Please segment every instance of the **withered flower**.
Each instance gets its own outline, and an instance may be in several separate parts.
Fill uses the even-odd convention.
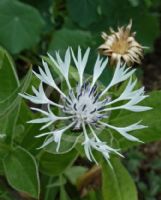
[[[98,48],[101,54],[109,56],[110,60],[111,60],[111,64],[115,64],[120,60],[124,62],[128,65],[133,65],[134,63],[141,64],[141,60],[143,57],[143,49],[144,47],[138,43],[135,39],[135,32],[131,32],[132,22],[132,20],[130,20],[129,24],[126,26],[118,27],[118,31],[116,33],[111,27],[110,29],[110,33],[108,36],[107,33],[103,32],[101,36],[105,40],[104,44],[103,44]]]

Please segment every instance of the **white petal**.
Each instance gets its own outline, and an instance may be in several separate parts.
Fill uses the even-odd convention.
[[[45,69],[45,73],[42,69],[42,68],[39,67],[39,70],[40,74],[37,74],[35,71],[34,73],[42,82],[47,84],[48,85],[52,87],[59,92],[62,96],[66,98],[66,95],[59,89],[54,80],[48,67],[47,63],[43,61],[43,65]]]
[[[54,136],[52,134],[52,136],[46,139],[41,147],[37,148],[40,149],[41,149],[45,147],[54,141]]]
[[[68,125],[68,126],[64,128],[59,130],[55,130],[47,133],[43,133],[43,134],[37,136],[37,137],[41,137],[47,135],[53,135],[50,137],[46,139],[44,143],[40,148],[43,148],[54,141],[55,143],[56,141],[57,145],[56,151],[58,152],[59,150],[61,139],[63,133],[74,125],[74,122],[72,122],[72,123]]]
[[[47,117],[43,118],[39,118],[32,120],[31,120],[26,123],[45,123],[50,121],[51,120]]]
[[[128,132],[141,129],[148,127],[146,126],[138,124],[141,122],[138,122],[129,126],[125,127],[116,127],[103,122],[98,122],[101,124],[112,129],[116,130],[118,132],[127,139],[132,141],[143,142],[141,141],[137,138],[133,136],[128,134]]]
[[[91,87],[93,86],[102,73],[106,66],[108,62],[108,58],[103,61],[104,60],[99,58],[101,57],[98,55],[94,68],[93,75],[93,79]]]
[[[32,107],[29,109],[36,111],[37,111],[45,115],[49,115],[47,114],[49,113],[41,109]]]
[[[120,62],[118,62],[116,68],[112,79],[110,83],[105,89],[102,93],[101,96],[105,94],[111,87],[121,82],[126,80],[130,77],[131,77],[134,72],[136,71],[135,69],[131,70],[130,68],[125,68],[125,65],[121,66]]]
[[[52,124],[57,120],[53,121],[50,120],[49,122],[40,128],[40,130],[42,130],[52,125]]]
[[[79,46],[78,49],[77,60],[72,49],[71,47],[71,50],[72,56],[75,64],[78,71],[80,82],[80,86],[82,86],[83,80],[83,74],[87,63],[90,50],[90,48],[87,49],[83,57],[82,56],[81,49]]]
[[[37,138],[43,137],[49,135],[53,135],[52,132],[45,132],[47,133],[43,133],[35,136]]]

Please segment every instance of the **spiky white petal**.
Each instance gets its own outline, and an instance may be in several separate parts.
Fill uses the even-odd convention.
[[[71,88],[71,86],[69,82],[69,69],[71,61],[70,49],[68,48],[65,54],[65,57],[64,62],[61,58],[59,52],[56,52],[56,61],[49,53],[48,55],[50,59],[61,73],[65,79],[70,90]]]
[[[99,123],[109,128],[113,129],[118,132],[127,139],[131,141],[132,141],[143,142],[141,141],[137,138],[127,133],[129,132],[141,129],[147,128],[147,126],[142,125],[141,126],[140,121],[139,122],[132,124],[126,127],[116,127],[109,124],[108,123],[100,122]]]
[[[48,111],[45,111],[37,108],[33,108],[31,109],[39,112],[45,115],[46,117],[36,119],[28,121],[28,123],[47,123],[43,126],[42,126],[40,130],[42,130],[48,127],[53,123],[59,120],[67,120],[72,118],[72,116],[68,116],[64,117],[56,116],[51,110],[49,105],[48,107]]]
[[[136,105],[147,97],[148,96],[141,96],[143,95],[139,96],[139,93],[138,93],[126,103],[120,106],[106,108],[103,110],[101,111],[110,111],[114,110],[123,109],[135,112],[141,112],[151,110],[152,108],[150,107],[138,105]],[[126,100],[126,98],[124,99],[120,98],[122,99],[117,98],[119,99],[117,100]],[[114,103],[112,102],[107,105]],[[115,102],[117,102],[116,100]]]
[[[54,141],[55,143],[56,141],[57,145],[56,151],[58,152],[60,147],[60,144],[63,133],[73,126],[74,122],[73,122],[66,127],[62,129],[58,130],[56,130],[42,134],[41,134],[36,137],[40,137],[48,135],[49,137],[50,135],[50,137],[46,139],[42,146],[41,145],[40,149],[45,147]]]
[[[120,62],[120,60],[117,64],[113,77],[110,83],[109,84],[102,93],[101,96],[105,94],[110,88],[117,84],[122,82],[126,80],[133,75],[136,70],[134,69],[131,70],[130,66],[129,68],[125,68],[127,67],[124,65],[122,66]]]
[[[100,76],[107,65],[108,61],[108,58],[106,58],[103,62],[103,58],[100,59],[100,56],[98,55],[96,62],[94,66],[93,75],[93,80],[91,86],[95,86],[93,85],[95,84],[97,80]]]
[[[83,57],[82,54],[81,49],[79,46],[78,49],[77,60],[72,49],[71,50],[73,59],[75,64],[78,71],[79,76],[80,80],[80,86],[82,86],[83,82],[83,74],[87,63],[90,50],[90,48],[87,48],[86,52],[85,53]]]
[[[63,108],[63,106],[54,102],[50,100],[49,100],[44,91],[42,83],[41,82],[37,91],[34,86],[32,86],[32,90],[35,96],[33,96],[29,94],[25,93],[26,94],[18,94],[21,96],[26,99],[31,101],[32,102],[36,104],[50,104],[57,107],[62,108]]]
[[[52,87],[59,92],[62,96],[66,97],[66,95],[59,89],[54,80],[49,69],[48,65],[44,60],[43,63],[44,70],[43,72],[42,68],[39,67],[39,70],[40,74],[39,74],[34,71],[33,72],[40,81],[47,84],[48,85]]]
[[[84,123],[83,125],[83,129],[85,137],[85,141],[81,144],[85,147],[84,148],[87,158],[91,161],[93,161],[97,163],[97,162],[92,152],[92,148],[93,149],[101,153],[102,153],[102,154],[107,161],[109,161],[110,155],[111,151],[112,152],[119,155],[119,156],[123,156],[117,151],[119,150],[114,149],[109,146],[104,142],[101,141],[95,134],[91,126],[89,125],[90,128],[92,133],[94,134],[94,137],[93,138],[89,138],[87,134],[87,133]]]

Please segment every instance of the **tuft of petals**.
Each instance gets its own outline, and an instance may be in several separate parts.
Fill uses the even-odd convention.
[[[104,43],[98,47],[99,50],[101,54],[105,55],[110,57],[110,60],[112,65],[117,63],[119,61],[123,62],[130,66],[134,64],[135,63],[141,64],[141,60],[143,57],[143,49],[146,47],[144,47],[137,42],[135,38],[135,32],[131,33],[132,24],[132,20],[130,20],[129,24],[125,27],[126,26],[120,27],[118,27],[118,29],[116,32],[112,29],[110,29],[110,34],[108,35],[107,33],[103,32],[102,35],[103,40],[104,38]]]

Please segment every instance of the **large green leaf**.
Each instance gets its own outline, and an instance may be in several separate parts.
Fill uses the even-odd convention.
[[[54,33],[53,38],[50,44],[49,48],[49,52],[51,53],[56,50],[66,50],[69,46],[75,49],[77,49],[79,44],[82,47],[87,47],[89,43],[91,36],[89,32],[80,30],[72,30],[64,28]]]
[[[21,97],[18,94],[18,92],[24,92],[28,86],[30,82],[31,78],[31,71],[30,71],[20,85],[12,59],[7,52],[2,48],[0,48],[0,135],[6,135],[7,142],[11,141],[12,137],[12,133],[14,133],[15,123],[16,123],[19,112],[20,101]]]
[[[126,126],[128,125],[139,121],[142,120],[142,122],[141,123],[149,127],[132,133],[133,135],[141,140],[146,143],[154,141],[161,139],[161,117],[160,119],[161,113],[161,102],[160,104],[161,98],[161,91],[154,91],[149,94],[150,96],[144,100],[145,101],[141,104],[143,105],[152,107],[152,110],[147,111],[139,113],[124,111],[121,112],[116,118],[111,121],[111,123],[121,127]],[[127,140],[123,137],[119,137],[119,139],[118,139],[120,147],[125,149],[132,146],[140,143],[131,142]]]
[[[36,162],[33,156],[28,152],[24,149],[20,147],[17,147],[8,154],[8,156],[4,158],[3,163],[4,168],[7,179],[9,184],[15,189],[21,192],[22,192],[26,193],[32,197],[37,198],[39,197],[40,187],[39,181],[38,170]]]
[[[100,31],[104,30],[105,31],[107,30],[109,26],[115,28],[119,25],[121,26],[127,24],[131,18],[133,21],[133,25],[132,29],[137,32],[136,38],[137,36],[137,38],[143,45],[151,47],[153,46],[154,39],[158,36],[160,31],[159,28],[159,21],[158,16],[153,14],[147,7],[143,1],[138,4],[138,6],[134,6],[129,2],[131,1],[123,0],[117,0],[113,1],[109,0],[100,0],[101,4],[100,4],[103,17],[102,22],[98,21],[93,27],[94,31],[96,29]],[[142,12],[139,11],[141,10]]]
[[[0,118],[2,115],[3,117],[5,113],[12,110],[12,108],[16,106],[16,101],[17,103],[19,98],[20,99],[18,92],[24,92],[28,86],[30,82],[31,78],[31,70],[30,70],[20,85],[17,75],[12,58],[10,56],[7,52],[7,51],[2,48],[0,48]]]
[[[33,118],[33,114],[28,105],[23,101],[22,100],[19,112],[19,114],[16,125],[15,137],[14,138],[16,142],[17,143],[21,144],[21,143],[26,135],[27,135],[30,130],[31,126],[33,126],[32,124],[28,124],[27,121],[31,120]]]
[[[15,127],[19,113],[20,104],[17,104],[17,106],[15,106],[10,110],[1,118],[0,119],[0,129],[1,133],[5,135],[5,141],[7,144],[11,143],[15,133]]]
[[[112,169],[107,163],[105,160],[102,164],[102,177],[103,181],[102,190],[104,200],[137,200],[137,193],[135,185],[131,177],[128,172],[124,167],[119,160],[115,158],[111,159]]]
[[[43,152],[39,159],[40,165],[40,169],[43,173],[54,176],[58,175],[65,171],[65,169],[71,165],[76,158],[77,156],[77,151],[73,149],[73,150],[65,154],[51,154],[47,152]]]
[[[0,47],[0,103],[9,97],[19,85],[19,82],[13,61],[9,54],[8,54],[6,50]]]
[[[32,71],[30,70],[29,70],[26,76],[21,83],[20,86],[15,89],[10,95],[6,96],[6,98],[4,100],[0,101],[0,117],[3,116],[18,104],[20,99],[22,98],[20,97],[19,93],[24,93],[27,89],[29,86],[31,79],[32,75]]]
[[[5,47],[11,52],[13,53],[17,53],[24,49],[27,49],[31,47],[36,44],[39,40],[40,35],[42,27],[44,23],[42,18],[36,9],[28,5],[22,3],[16,0],[1,0],[0,3],[0,44],[1,44]]]
[[[5,138],[5,142],[9,143],[8,144],[12,142],[15,136],[16,132],[16,123],[19,115],[19,111],[21,103],[21,98],[19,94],[18,96],[18,92],[25,92],[28,87],[31,80],[31,75],[32,77],[31,71],[29,71],[25,78],[22,82],[18,88],[16,88],[14,92],[6,99],[4,101],[0,102],[0,134],[4,134],[6,136]]]
[[[23,101],[22,101],[19,113],[19,116],[17,121],[15,130],[14,135],[14,141],[17,145],[18,144],[30,152],[34,155],[36,155],[40,152],[39,151],[37,148],[41,146],[43,142],[44,138],[36,138],[34,137],[40,133],[40,125],[38,124],[31,124],[26,122],[36,117],[33,115],[37,115],[37,114],[32,112],[27,104]]]
[[[98,4],[96,3],[99,1],[95,0],[83,0],[79,1],[75,0],[67,0],[67,6],[70,17],[81,26],[83,27],[87,27],[92,23],[96,21],[98,17],[97,8]]]

